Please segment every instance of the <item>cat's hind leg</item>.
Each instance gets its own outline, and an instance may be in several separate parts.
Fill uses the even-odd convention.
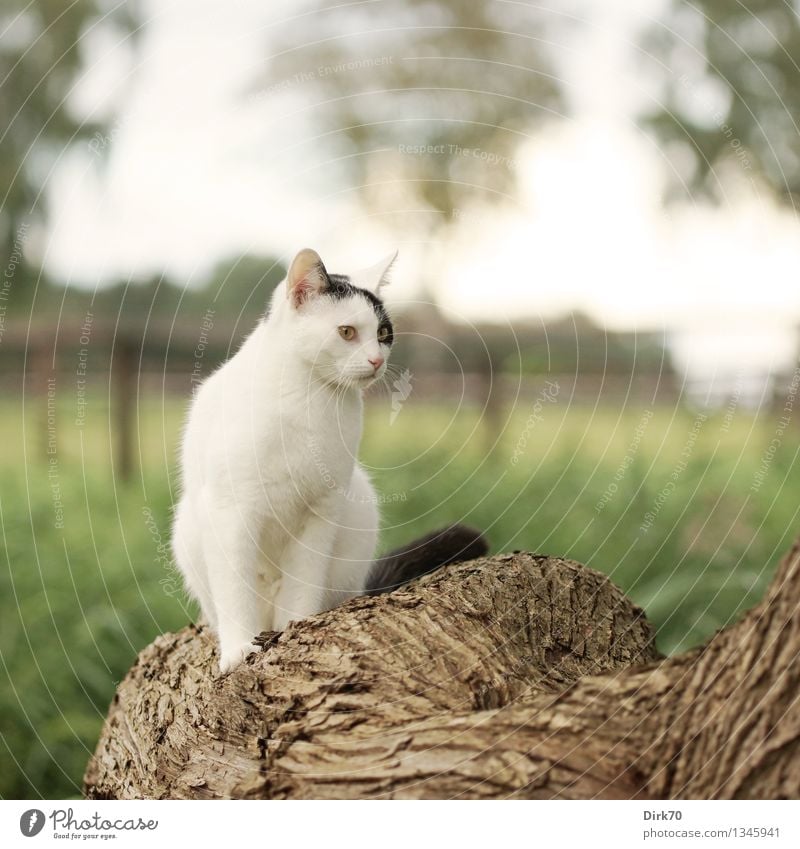
[[[360,466],[355,466],[348,491],[342,494],[344,504],[330,563],[328,586],[323,609],[329,609],[363,593],[373,564],[379,529],[379,513],[376,493],[366,473]]]
[[[216,614],[211,595],[208,579],[208,573],[203,551],[201,526],[197,519],[187,498],[183,497],[176,508],[172,529],[172,549],[176,564],[183,577],[187,591],[199,604],[202,617],[213,629],[216,625]]]

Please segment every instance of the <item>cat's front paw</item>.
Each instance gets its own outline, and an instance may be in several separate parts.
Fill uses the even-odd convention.
[[[236,667],[250,654],[259,651],[259,647],[250,642],[231,646],[227,646],[221,649],[220,653],[219,664],[220,673],[224,675],[230,672]]]

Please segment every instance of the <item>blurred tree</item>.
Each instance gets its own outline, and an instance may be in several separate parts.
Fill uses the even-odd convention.
[[[597,324],[587,315],[577,312],[547,322],[521,318],[508,324],[478,323],[471,325],[450,322],[439,312],[426,306],[413,312],[405,311],[398,325],[403,344],[391,361],[420,375],[435,362],[437,371],[452,373],[477,373],[502,371],[514,376],[521,374],[550,375],[603,374],[624,375],[658,375],[670,371],[672,365],[665,350],[664,341],[658,333],[625,332],[610,330]],[[406,335],[402,329],[407,326],[414,327],[415,333]],[[448,340],[445,348],[441,343],[442,338]]]
[[[673,190],[703,192],[719,200],[724,189],[726,171],[732,167],[747,177],[763,176],[787,203],[800,198],[800,157],[798,117],[800,113],[800,21],[797,4],[780,0],[750,0],[747,4],[725,0],[674,0],[665,18],[650,31],[644,43],[646,62],[656,59],[660,75],[670,68],[659,110],[649,116],[649,122],[661,138],[692,154],[678,158],[690,164],[680,172]]]
[[[565,97],[555,70],[560,39],[578,20],[569,12],[506,2],[466,3],[455,0],[403,0],[341,6],[322,0],[308,0],[305,13],[288,21],[261,85],[268,91],[310,90],[305,108],[321,126],[322,138],[336,149],[326,160],[350,169],[351,179],[369,205],[385,213],[388,199],[420,202],[442,214],[437,220],[443,225],[471,203],[502,199],[512,192],[517,176],[515,158],[519,143],[561,108]],[[745,4],[718,0],[673,0],[666,14],[645,34],[641,56],[665,87],[658,110],[644,117],[663,142],[672,143],[679,188],[721,197],[728,164],[749,176],[763,175],[787,201],[800,192],[800,127],[800,21],[796,5],[784,0],[754,0]]]
[[[282,280],[286,274],[286,269],[279,261],[272,258],[252,255],[246,255],[239,257],[233,257],[218,263],[210,275],[209,281],[203,291],[207,307],[229,315],[233,319],[238,318],[250,319],[264,314],[273,290]]]
[[[441,214],[425,219],[425,227],[445,225],[464,208],[475,203],[507,199],[517,180],[516,151],[536,127],[555,115],[561,104],[560,84],[554,72],[556,46],[548,38],[572,21],[568,15],[524,3],[468,3],[457,0],[412,0],[331,6],[326,0],[311,0],[303,25],[293,17],[271,58],[266,79],[258,80],[266,92],[311,91],[305,102],[313,105],[313,119],[320,124],[326,145],[333,144],[338,153],[337,166],[350,169],[351,184],[357,187],[368,204],[384,212],[417,204]]]
[[[40,308],[36,309],[39,325],[57,322],[61,336],[59,350],[68,360],[78,355],[71,350],[77,347],[87,315],[91,316],[93,345],[95,349],[109,346],[114,338],[124,338],[141,351],[142,368],[159,371],[165,368],[186,372],[191,371],[199,338],[203,337],[205,367],[210,370],[229,357],[265,313],[272,291],[285,275],[285,268],[276,260],[251,254],[221,262],[210,272],[203,286],[181,286],[166,276],[140,281],[119,282],[96,289],[66,288],[48,281],[39,285]]]
[[[86,59],[84,43],[87,33],[94,27],[115,28],[122,31],[133,31],[132,4],[98,0],[65,3],[60,0],[0,0],[0,181],[0,246],[4,263],[14,264],[14,278],[23,283],[34,273],[25,269],[22,259],[25,241],[44,214],[41,192],[51,163],[71,141],[98,131],[100,122],[82,122],[70,97],[71,90]]]

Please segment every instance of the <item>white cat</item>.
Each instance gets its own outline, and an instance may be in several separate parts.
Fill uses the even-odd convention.
[[[315,251],[301,250],[292,262],[286,279],[275,289],[269,311],[236,354],[202,384],[191,406],[181,448],[182,497],[176,509],[173,531],[173,553],[187,585],[219,639],[221,672],[227,672],[255,649],[252,638],[264,630],[283,630],[290,621],[321,612],[357,595],[390,588],[452,560],[483,554],[486,545],[479,533],[458,525],[373,562],[379,522],[376,494],[357,457],[362,427],[362,391],[384,374],[393,339],[393,327],[379,294],[396,254],[353,276],[329,274]]]

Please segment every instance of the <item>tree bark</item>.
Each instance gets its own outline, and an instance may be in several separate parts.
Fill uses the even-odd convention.
[[[389,595],[357,599],[340,608],[292,625],[284,633],[263,635],[263,650],[224,678],[218,675],[215,642],[205,629],[192,626],[161,637],[144,651],[119,687],[85,777],[85,793],[92,798],[793,798],[800,796],[800,608],[800,542],[784,560],[763,603],[700,649],[668,660],[658,657],[647,619],[605,576],[570,561],[520,553],[455,564]]]

